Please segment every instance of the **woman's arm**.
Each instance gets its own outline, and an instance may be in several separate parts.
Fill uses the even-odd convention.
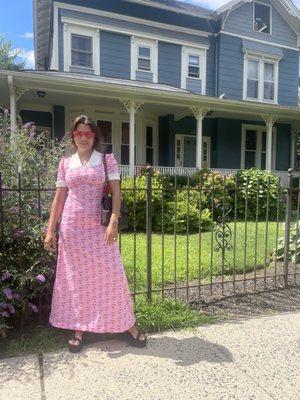
[[[66,199],[68,194],[68,187],[57,187],[53,201],[51,206],[51,210],[48,224],[45,238],[44,243],[44,247],[49,250],[55,250],[56,246],[55,230],[56,224],[60,216]]]

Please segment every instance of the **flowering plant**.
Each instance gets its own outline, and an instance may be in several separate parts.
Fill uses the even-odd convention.
[[[45,291],[50,288],[54,269],[53,255],[44,250],[43,245],[44,236],[54,193],[53,189],[59,160],[65,151],[66,142],[47,141],[45,134],[36,134],[33,123],[28,123],[12,132],[10,128],[8,113],[0,117],[0,225],[1,241],[0,252],[0,337],[5,337],[7,329],[13,327],[7,323],[21,316],[27,318],[29,314],[38,312],[37,298]]]

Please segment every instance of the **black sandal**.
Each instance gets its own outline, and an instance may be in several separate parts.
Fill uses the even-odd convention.
[[[147,339],[146,335],[144,340],[140,339],[140,335],[142,334],[146,334],[143,332],[138,332],[137,336],[135,339],[133,336],[130,332],[127,331],[123,333],[123,337],[132,345],[136,347],[140,347],[141,348],[146,346]]]
[[[69,343],[69,348],[70,352],[75,353],[77,353],[81,351],[83,346],[82,343],[82,339],[79,338],[75,336],[70,339],[70,340],[74,340],[79,342],[79,344],[78,345],[72,344]]]

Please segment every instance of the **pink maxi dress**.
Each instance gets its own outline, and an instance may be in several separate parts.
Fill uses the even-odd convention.
[[[105,227],[100,222],[101,199],[103,192],[105,177],[104,166],[102,160],[102,153],[93,150],[90,160],[85,166],[82,165],[77,152],[69,157],[63,157],[59,163],[57,176],[56,187],[68,187],[68,193],[61,216],[59,227],[58,253],[55,282],[54,283],[49,321],[52,326],[65,329],[104,333],[124,332],[134,325],[136,320],[133,310],[133,306],[127,280],[121,258],[117,241],[112,244],[108,245],[104,239]],[[108,174],[108,179],[120,179],[118,165],[113,153],[106,154]]]

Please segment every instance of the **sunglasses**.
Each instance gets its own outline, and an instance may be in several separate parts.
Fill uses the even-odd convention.
[[[81,137],[86,136],[87,138],[91,138],[95,137],[95,133],[91,131],[87,131],[75,130],[77,131],[73,131],[73,136],[83,138]]]

